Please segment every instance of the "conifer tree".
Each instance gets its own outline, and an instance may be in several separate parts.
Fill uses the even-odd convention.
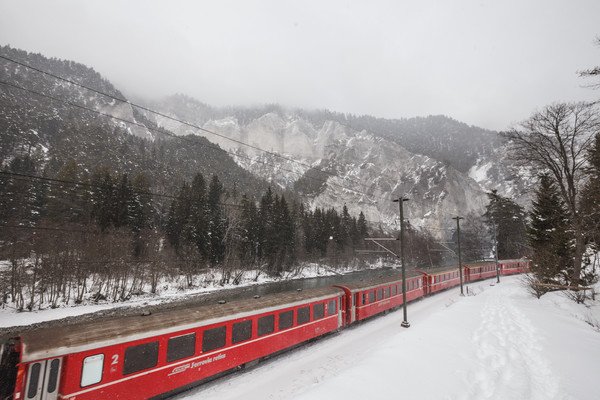
[[[361,211],[357,222],[357,226],[358,232],[362,239],[363,238],[368,237],[368,227],[364,213]]]
[[[540,185],[536,191],[530,214],[530,224],[527,230],[528,241],[533,251],[532,259],[533,263],[532,270],[538,281],[546,283],[567,283],[573,264],[572,251],[570,244],[572,233],[568,230],[569,224],[568,215],[564,204],[559,195],[556,185],[548,174],[542,174],[540,178]]]
[[[226,245],[225,240],[225,236],[227,228],[227,222],[222,211],[221,200],[223,192],[223,187],[216,175],[214,175],[209,186],[207,199],[208,217],[208,231],[210,252],[209,253],[209,259],[212,265],[221,264],[225,257]]]
[[[95,171],[92,175],[91,182],[91,186],[92,188],[90,193],[91,209],[91,217],[98,225],[102,231],[106,230],[112,223],[114,219],[114,207],[113,209],[114,191],[115,191],[113,178],[109,172],[108,168],[104,167]]]
[[[166,235],[176,252],[178,252],[184,242],[184,228],[188,222],[191,206],[191,190],[190,185],[185,181],[178,193],[177,197],[170,205],[166,227]]]
[[[199,173],[195,175],[190,190],[190,198],[188,219],[184,227],[184,236],[186,241],[195,245],[200,255],[206,260],[209,255],[210,247],[207,200],[206,185],[203,175]]]
[[[240,241],[238,258],[244,263],[247,263],[252,265],[258,263],[259,234],[258,211],[255,203],[244,194],[241,200],[242,213],[239,227],[238,236]]]
[[[513,258],[520,257],[526,254],[527,250],[526,241],[526,214],[522,207],[511,200],[498,194],[495,189],[487,195],[490,201],[486,208],[486,212],[484,216],[490,227],[495,224],[496,228],[498,247],[498,258]]]
[[[84,192],[82,186],[70,182],[78,182],[80,179],[79,169],[74,159],[64,163],[54,179],[62,182],[57,182],[49,188],[47,195],[47,200],[44,206],[44,216],[51,221],[61,224],[68,223],[87,223],[87,218],[85,214],[84,199]]]
[[[276,243],[273,216],[273,207],[274,201],[273,192],[269,186],[266,193],[262,196],[258,212],[259,217],[258,221],[259,233],[259,240],[258,257],[260,260],[265,259],[270,263],[273,259],[276,248]]]
[[[153,212],[152,207],[152,196],[150,192],[150,184],[145,174],[141,173],[135,176],[131,184],[133,190],[130,213],[130,226],[134,232],[138,232],[144,229],[150,228],[152,225]]]
[[[276,255],[274,259],[274,270],[278,275],[288,266],[292,264],[295,259],[295,232],[293,219],[284,196],[278,197],[276,196],[273,209],[273,213],[274,231],[275,235],[274,240],[276,243]]]
[[[589,179],[582,191],[581,202],[581,210],[585,224],[585,230],[589,239],[594,245],[596,249],[600,249],[600,132],[594,137],[594,142],[588,152],[588,158],[589,166],[586,172],[588,173]]]

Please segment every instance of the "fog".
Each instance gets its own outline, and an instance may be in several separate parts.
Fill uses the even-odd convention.
[[[68,0],[4,0],[0,5],[0,43],[50,57],[75,60],[92,67],[114,83],[128,95],[155,98],[181,92],[213,106],[277,103],[292,107],[327,109],[339,112],[397,118],[443,114],[472,125],[501,130],[528,117],[535,110],[553,102],[597,99],[600,93],[583,87],[587,82],[576,73],[600,64],[600,46],[593,44],[600,33],[600,2],[595,0],[553,1],[544,0],[488,2],[471,0],[451,1],[267,1],[244,1]]]

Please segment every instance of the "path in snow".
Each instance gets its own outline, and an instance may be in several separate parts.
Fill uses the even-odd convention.
[[[504,398],[509,399],[521,398],[547,400],[556,398],[558,391],[558,378],[554,376],[546,359],[542,354],[543,349],[539,342],[540,333],[536,330],[527,316],[515,305],[513,297],[516,291],[523,289],[513,286],[508,288],[489,290],[484,295],[485,299],[480,312],[481,322],[472,337],[477,357],[481,363],[477,371],[473,371],[475,378],[466,390],[466,399],[472,400],[493,398],[500,399]]]

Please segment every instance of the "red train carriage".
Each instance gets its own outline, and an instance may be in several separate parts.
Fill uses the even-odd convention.
[[[14,348],[20,356],[13,399],[41,400],[70,399],[146,399],[180,390],[212,376],[338,329],[345,324],[343,311],[344,291],[335,286],[274,295],[256,299],[156,313],[148,316],[131,316],[75,325],[42,329],[22,334]]]
[[[463,266],[463,271],[465,279],[465,282],[471,282],[492,277],[496,277],[496,266],[495,262],[491,261],[483,261],[481,262],[465,264]]]
[[[428,272],[418,271],[425,275],[425,294],[431,294],[460,284],[460,279],[458,266],[453,266],[433,269],[426,271]]]
[[[402,279],[397,275],[389,276],[342,284],[334,286],[343,289],[346,294],[347,324],[362,320],[372,316],[397,307],[403,303],[402,290]],[[407,295],[407,302],[424,295],[424,277],[422,273],[410,271],[406,273]]]
[[[521,259],[517,259],[513,260],[500,260],[498,261],[501,271],[502,275],[507,275],[528,272],[530,268],[531,260]]]

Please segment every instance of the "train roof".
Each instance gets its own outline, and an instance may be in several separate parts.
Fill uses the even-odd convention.
[[[347,283],[343,283],[335,286],[348,288],[352,292],[364,290],[367,290],[388,284],[402,283],[402,277],[400,272],[397,274],[391,275],[351,282]],[[415,271],[406,271],[406,279],[410,279],[416,277],[424,277],[423,273]]]
[[[454,264],[456,265],[453,265],[441,267],[430,268],[421,270],[422,273],[429,275],[436,275],[449,272],[457,271],[458,269],[458,264]]]
[[[259,298],[233,301],[222,304],[203,305],[174,310],[157,312],[146,316],[139,315],[116,317],[91,322],[45,328],[26,332],[20,335],[22,346],[21,362],[26,362],[60,356],[107,346],[171,333],[258,314],[321,300],[345,294],[341,289],[333,287],[323,287],[270,295]]]
[[[422,270],[422,272],[428,275],[437,275],[458,270],[458,264],[449,265],[442,267],[430,268]],[[471,262],[462,264],[464,268],[478,267],[490,265],[496,263],[493,261],[480,261],[476,262]]]
[[[483,266],[494,265],[495,267],[495,261],[479,261],[477,262],[463,263],[463,266],[468,267],[479,267]]]

